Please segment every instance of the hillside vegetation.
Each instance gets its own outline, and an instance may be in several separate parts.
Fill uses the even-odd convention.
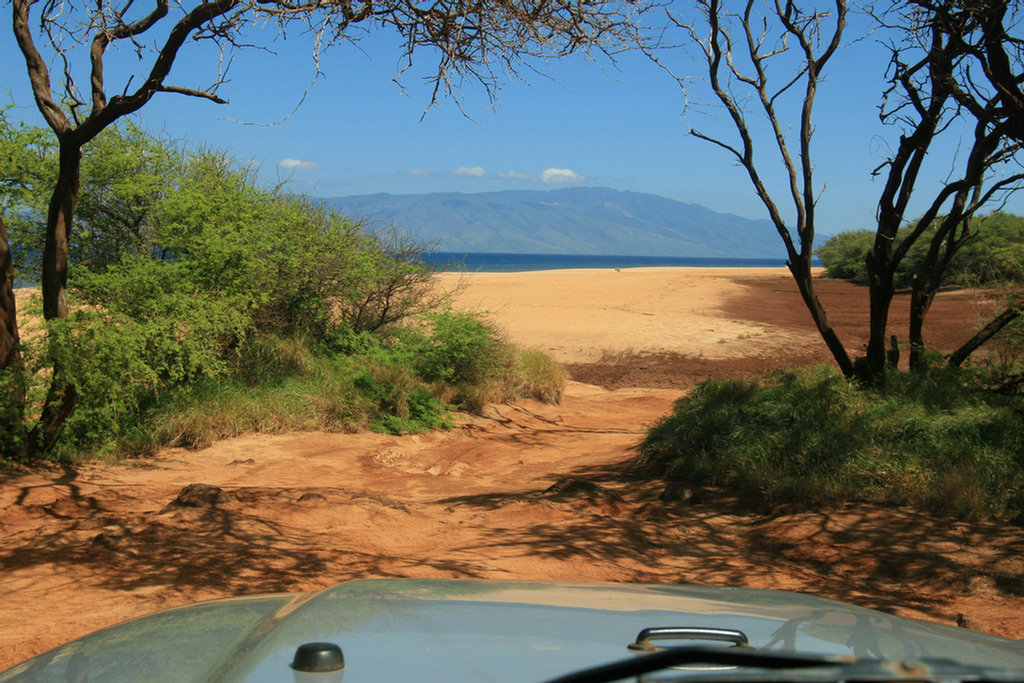
[[[248,432],[301,429],[348,430],[371,428],[395,433],[447,427],[453,408],[477,409],[485,402],[523,394],[558,401],[565,378],[561,367],[540,354],[515,349],[480,317],[450,309],[435,288],[421,245],[398,236],[370,234],[351,221],[296,197],[256,187],[252,175],[220,152],[185,150],[128,127],[108,130],[85,156],[77,238],[69,279],[71,315],[39,327],[23,326],[24,366],[6,370],[0,380],[8,387],[23,384],[28,406],[17,433],[5,435],[6,445],[29,440],[49,385],[48,367],[57,367],[67,385],[76,387],[75,406],[51,455],[66,459],[101,453],[146,453],[165,445],[202,446],[217,438]],[[4,136],[4,176],[21,178],[18,190],[4,193],[20,277],[32,279],[36,265],[30,245],[39,243],[41,193],[32,191],[51,182],[41,161],[56,153],[33,128],[6,124]]]

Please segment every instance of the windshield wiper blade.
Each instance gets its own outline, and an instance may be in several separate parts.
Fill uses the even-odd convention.
[[[845,657],[792,654],[760,651],[755,649],[738,647],[731,648],[711,647],[675,647],[587,669],[549,680],[545,683],[607,683],[676,666],[699,664],[751,667],[773,669],[787,669],[844,665],[853,663],[856,659]]]
[[[774,683],[797,680],[801,683],[833,683],[839,681],[850,683],[864,683],[910,681],[917,683],[940,681],[1024,683],[1024,672],[993,670],[977,667],[966,667],[952,660],[936,659],[921,661],[889,661],[836,656],[797,654],[758,650],[744,647],[675,647],[575,672],[549,680],[545,683],[607,683],[679,667],[706,665],[728,668],[710,671],[697,668],[688,671],[675,670],[671,679],[691,683]]]

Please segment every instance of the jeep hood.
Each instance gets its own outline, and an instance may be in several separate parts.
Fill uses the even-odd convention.
[[[665,627],[742,630],[752,647],[764,650],[890,660],[941,658],[964,664],[1020,671],[1024,681],[1024,643],[945,626],[912,620],[819,598],[781,591],[660,585],[542,583],[405,579],[352,581],[315,593],[224,599],[160,612],[91,634],[0,673],[0,683],[27,682],[180,683],[207,682],[416,683],[538,683],[563,674],[634,656],[627,648],[643,629]],[[297,647],[309,643],[331,643],[341,648],[346,668],[330,673],[305,673],[292,668]]]

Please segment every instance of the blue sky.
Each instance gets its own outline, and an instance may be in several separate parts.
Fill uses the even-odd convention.
[[[529,82],[508,80],[492,109],[480,86],[467,82],[460,96],[461,108],[449,99],[426,110],[431,94],[420,78],[432,65],[426,53],[397,85],[393,79],[402,66],[394,37],[384,33],[328,51],[321,59],[322,77],[305,93],[314,75],[308,40],[296,34],[271,46],[276,54],[249,50],[237,56],[221,94],[231,101],[228,106],[169,94],[158,94],[136,118],[145,128],[194,144],[225,149],[241,161],[258,164],[264,182],[284,181],[293,190],[317,196],[342,196],[386,192],[404,194],[598,186],[656,194],[751,218],[767,217],[744,174],[723,151],[686,134],[690,127],[724,131],[724,112],[713,108],[688,108],[674,80],[640,54],[621,55],[615,63],[577,58],[535,65],[537,73],[524,72]],[[887,141],[895,140],[895,131],[880,125],[877,116],[886,57],[873,38],[846,46],[835,59],[819,92],[814,153],[819,184],[819,232],[823,234],[871,226],[881,182],[869,172],[884,160]],[[0,39],[0,88],[9,92],[24,119],[38,122],[14,40],[6,30]],[[211,81],[216,54],[185,48],[167,82],[193,88]],[[133,53],[108,56],[108,85],[135,60]],[[693,62],[679,51],[665,55],[680,72],[696,73]],[[921,186],[934,186],[946,171],[942,162]],[[1011,200],[1008,209],[1024,214],[1024,198]],[[776,191],[785,188],[778,173],[768,174]],[[856,20],[850,34],[863,30],[863,20]]]

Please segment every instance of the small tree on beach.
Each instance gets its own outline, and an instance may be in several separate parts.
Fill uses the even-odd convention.
[[[23,57],[35,104],[57,140],[56,172],[48,207],[43,244],[31,246],[40,253],[43,314],[48,321],[68,317],[66,294],[74,218],[78,203],[83,148],[112,123],[143,108],[154,96],[170,94],[226,104],[220,91],[227,80],[222,66],[247,47],[267,48],[249,43],[253,33],[299,29],[309,37],[311,57],[317,65],[322,49],[354,41],[374,28],[397,31],[402,40],[402,56],[408,65],[425,50],[435,59],[432,100],[453,95],[458,84],[466,79],[480,83],[492,99],[503,75],[514,75],[534,57],[556,57],[579,51],[605,50],[634,35],[633,18],[646,3],[629,0],[531,0],[521,3],[493,0],[476,3],[445,3],[392,0],[381,2],[338,0],[301,0],[297,2],[234,0],[196,0],[182,3],[154,0],[145,8],[132,0],[88,4],[11,0],[12,33]],[[28,447],[36,454],[47,453],[76,404],[77,390],[59,359],[52,359],[52,384]],[[182,50],[199,44],[216,46],[209,84],[179,83],[171,71]],[[122,82],[109,83],[108,59],[124,56]],[[14,299],[0,298],[4,319],[16,322]],[[0,374],[17,365],[17,353],[0,356]],[[18,346],[16,325],[6,329],[13,349]]]
[[[895,290],[894,277],[912,247],[927,239],[926,253],[914,275],[910,308],[910,366],[919,369],[924,363],[923,323],[952,256],[976,233],[978,216],[1024,183],[1018,157],[1024,137],[1022,37],[1014,34],[1020,10],[1001,1],[906,0],[874,18],[882,47],[890,54],[879,117],[899,134],[891,156],[872,173],[883,178],[872,247],[866,259],[870,303],[869,340],[864,357],[853,357],[830,323],[815,290],[811,267],[816,229],[816,203],[823,188],[816,178],[812,149],[814,104],[827,67],[847,41],[848,1],[834,0],[826,5],[778,0],[761,3],[748,0],[735,9],[725,0],[699,0],[696,17],[670,13],[671,22],[696,49],[714,99],[727,111],[734,137],[691,130],[691,134],[724,150],[744,169],[787,249],[789,268],[821,336],[844,375],[872,379],[881,376],[892,356],[888,316]],[[908,222],[907,208],[912,198],[921,192],[919,179],[925,160],[934,163],[935,140],[967,130],[961,150],[948,163],[949,172],[918,219]],[[779,171],[786,180],[785,198],[774,196],[765,179]],[[688,95],[694,90],[691,78],[676,79]],[[766,131],[753,123],[759,118],[768,123]],[[766,151],[773,162],[757,156]],[[790,221],[782,204],[789,203]]]

